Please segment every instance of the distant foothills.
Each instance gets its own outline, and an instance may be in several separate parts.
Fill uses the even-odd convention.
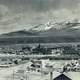
[[[8,33],[4,34],[1,34],[0,37],[0,44],[18,44],[33,43],[57,43],[72,42],[80,42],[80,22],[76,19],[77,20],[69,21],[65,21],[57,23],[52,22],[48,22],[45,24],[40,24],[35,26],[29,30],[25,30],[27,29],[24,30],[21,30]]]

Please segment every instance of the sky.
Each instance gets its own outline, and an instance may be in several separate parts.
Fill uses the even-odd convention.
[[[80,20],[79,17],[80,19],[80,0],[0,0],[0,34],[14,31],[25,29],[27,30],[33,27],[38,24],[42,24],[47,22],[50,21],[57,22],[67,20],[71,20],[77,18]]]

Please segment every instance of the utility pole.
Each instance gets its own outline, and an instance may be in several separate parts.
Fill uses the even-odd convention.
[[[53,72],[51,70],[50,75],[50,80],[53,80]]]
[[[26,75],[26,80],[28,80],[27,73]]]
[[[50,69],[50,80],[53,80],[53,66],[51,66]]]
[[[13,77],[12,75],[13,80],[14,80],[14,68],[13,70]]]
[[[40,62],[40,66],[41,70],[41,77],[43,74],[43,66],[42,68],[43,64],[41,60]]]

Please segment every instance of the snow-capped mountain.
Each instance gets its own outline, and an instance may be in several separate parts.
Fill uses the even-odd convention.
[[[26,30],[22,30],[8,33],[6,34],[2,34],[0,37],[0,44],[4,44],[3,43],[7,44],[10,43],[8,44],[12,43],[10,44],[15,43],[47,43],[51,42],[49,43],[54,42],[80,42],[80,23],[76,20],[72,21],[71,19],[71,21],[67,21],[57,22],[53,23],[55,22],[48,22],[44,24],[40,24],[34,27],[27,31]]]
[[[78,20],[76,19],[74,20],[65,21],[59,22],[53,22],[55,21],[51,22],[53,21],[50,22],[50,21],[44,24],[40,24],[35,26],[36,27],[31,28],[30,31],[38,31],[36,32],[42,31],[55,30],[69,29],[80,29],[80,24]]]
[[[41,24],[37,25],[29,30],[21,30],[13,32],[12,32],[5,34],[1,35],[4,36],[5,37],[6,36],[11,36],[11,37],[15,36],[13,37],[18,36],[62,36],[67,35],[68,36],[73,35],[71,36],[80,34],[80,24],[78,20],[76,19],[74,20],[64,21],[60,22],[56,22],[50,21],[44,24]]]
[[[55,28],[53,29],[57,28],[56,26],[58,25],[58,27],[60,26],[61,28],[61,26],[56,23],[46,22],[48,23],[42,24],[37,25],[29,30],[34,31],[46,31],[52,29],[50,28]]]

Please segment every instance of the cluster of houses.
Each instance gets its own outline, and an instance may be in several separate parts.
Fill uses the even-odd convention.
[[[23,55],[27,55],[31,54],[29,55],[34,54],[36,54],[39,55],[37,54],[46,55],[50,54],[55,55],[65,55],[69,54],[67,55],[72,54],[70,55],[75,54],[80,55],[80,45],[71,45],[57,46],[44,46],[40,44],[39,44],[35,46],[26,46],[16,47],[12,47],[8,46],[2,47],[0,49],[0,54],[10,54]]]
[[[19,60],[18,57],[16,61],[16,57],[15,59],[12,57],[9,58],[10,55],[13,55],[14,57],[16,56],[14,55],[19,56],[27,55],[25,56],[30,55],[51,55],[61,57],[67,58],[65,57],[70,56],[69,58],[73,58],[74,60],[74,57],[78,58],[79,60],[80,56],[80,45],[74,45],[60,46],[54,46],[50,47],[52,46],[47,47],[49,46],[44,46],[40,44],[39,44],[35,46],[26,46],[12,47],[8,46],[2,47],[0,47],[0,57],[1,55],[0,62],[2,64],[9,64],[13,63],[13,62],[17,64],[18,62],[17,61]],[[4,55],[8,55],[8,57],[2,57],[3,53]]]
[[[80,61],[79,60],[72,60],[72,61],[63,65],[62,69],[61,67],[58,67],[58,68],[56,67],[56,68],[54,68],[57,63],[54,64],[55,63],[48,60],[31,60],[31,62],[30,65],[27,68],[27,70],[32,72],[37,72],[40,73],[45,76],[45,75],[48,75],[49,74],[50,77],[50,80],[79,80],[80,77],[78,75],[76,79],[76,76],[75,75],[80,72]],[[58,71],[58,69],[61,69]],[[59,63],[58,65],[60,65]],[[79,74],[78,74],[79,75]],[[74,78],[75,77],[75,78]],[[78,78],[78,79],[77,79]]]
[[[73,60],[69,63],[68,63],[64,66],[64,70],[69,71],[74,71],[72,72],[76,71],[74,72],[80,71],[80,61],[78,60]]]
[[[41,71],[41,69],[44,69],[42,70],[43,71],[45,70],[46,72],[49,72],[50,70],[51,69],[51,71],[53,71],[52,69],[56,70],[56,69],[60,69],[59,72],[69,72],[69,71],[72,71],[72,72],[77,72],[77,71],[80,72],[80,60],[71,60],[70,62],[67,63],[66,61],[65,64],[62,65],[60,65],[60,63],[59,64],[58,63],[51,62],[49,59],[43,60],[42,58],[41,60],[31,60],[31,64],[27,67],[28,70],[37,71],[37,72],[40,72]],[[58,64],[58,66],[55,65]],[[38,69],[36,70],[36,69]],[[59,65],[60,65],[60,66]],[[51,68],[52,68],[52,69]]]

